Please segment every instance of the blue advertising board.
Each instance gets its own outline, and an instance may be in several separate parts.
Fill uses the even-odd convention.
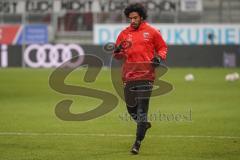
[[[48,29],[47,25],[43,24],[33,24],[29,25],[26,25],[22,28],[20,33],[19,36],[17,36],[16,44],[43,44],[48,43]]]
[[[160,30],[163,37],[167,44],[174,45],[240,45],[240,24],[152,24],[156,29]],[[119,33],[129,25],[127,24],[94,24],[94,44],[101,45],[110,42],[115,42]]]

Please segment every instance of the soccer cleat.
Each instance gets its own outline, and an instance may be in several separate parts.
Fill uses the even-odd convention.
[[[135,155],[139,153],[140,145],[141,145],[141,141],[140,140],[136,140],[132,147],[131,152],[131,153]],[[144,136],[146,132],[146,131],[151,128],[151,123],[150,122],[146,122],[145,130],[144,133],[145,131]]]
[[[131,151],[131,153],[135,155],[139,153],[139,151],[141,143],[140,141],[136,141],[133,145]]]

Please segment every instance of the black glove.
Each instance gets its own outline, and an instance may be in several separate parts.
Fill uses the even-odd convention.
[[[151,60],[152,62],[153,67],[157,67],[160,66],[161,60],[159,57],[155,57]]]
[[[114,52],[115,54],[121,52],[122,48],[123,48],[121,44],[119,46],[115,47]]]

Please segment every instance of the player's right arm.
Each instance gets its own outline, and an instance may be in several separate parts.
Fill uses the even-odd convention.
[[[113,52],[113,54],[114,58],[118,59],[122,59],[126,57],[125,54],[124,50],[121,46],[121,44],[123,41],[123,32],[121,32],[118,37],[115,44],[115,48]]]

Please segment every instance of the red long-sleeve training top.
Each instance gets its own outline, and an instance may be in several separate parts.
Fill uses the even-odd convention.
[[[124,59],[124,62],[122,66],[122,80],[125,82],[129,81],[142,80],[149,80],[154,81],[155,77],[154,67],[152,67],[151,61],[155,55],[159,56],[162,60],[166,60],[167,50],[167,46],[161,35],[159,30],[156,29],[150,25],[146,22],[142,22],[137,29],[132,28],[131,25],[124,29],[119,35],[116,42],[116,46],[119,46],[122,42],[122,44],[129,44],[124,42],[128,42],[132,44],[128,47],[123,47],[120,53],[114,53],[114,58],[119,59]]]

